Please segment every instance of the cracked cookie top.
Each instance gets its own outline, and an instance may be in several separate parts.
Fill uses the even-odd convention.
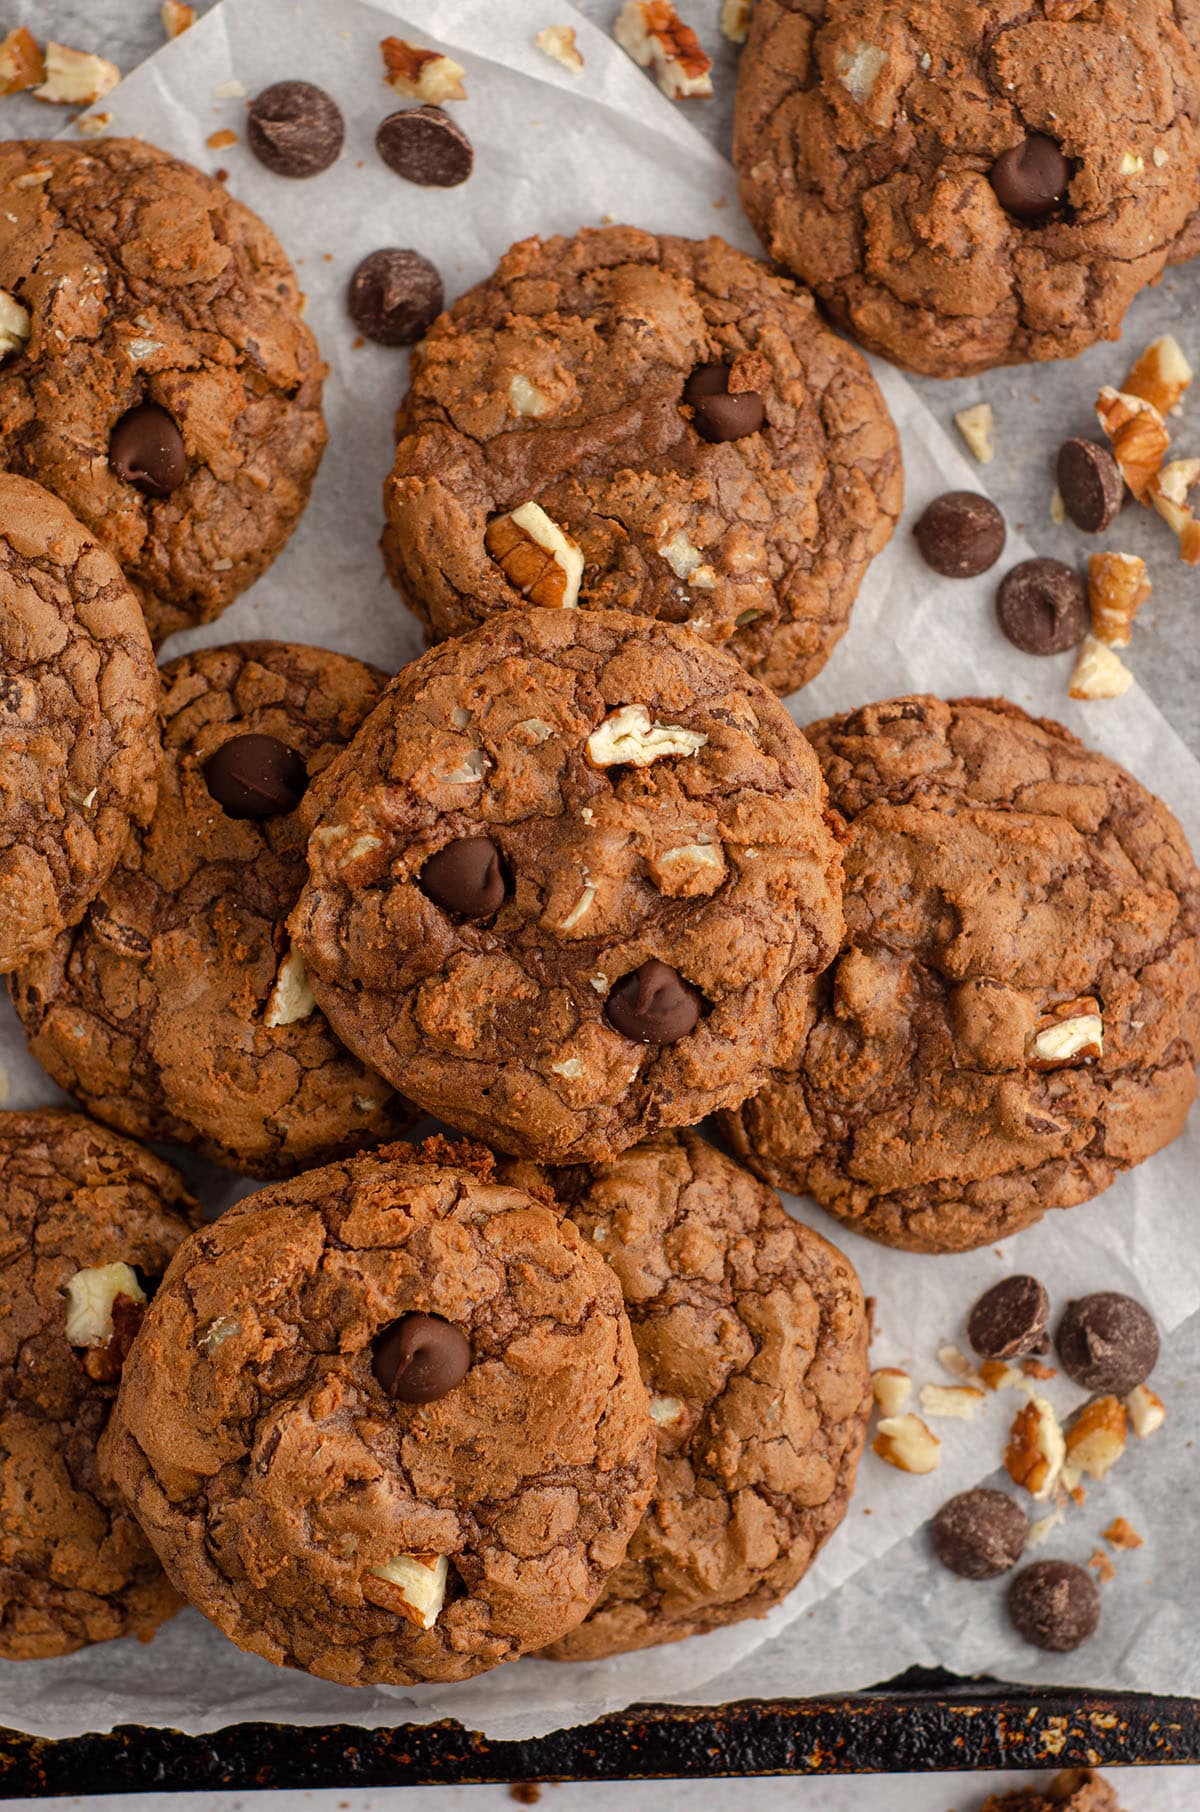
[[[308,883],[290,922],[317,999],[346,1043],[419,1104],[502,1149],[551,1162],[605,1157],[660,1127],[690,1123],[751,1093],[799,1035],[808,979],[829,961],[840,934],[840,865],[813,753],[779,702],[730,657],[676,628],[626,614],[545,609],[503,613],[469,635],[431,650],[397,676],[347,752],[315,787]]]
[[[861,1452],[870,1400],[867,1313],[852,1265],[826,1241],[786,1214],[774,1193],[692,1131],[661,1134],[593,1170],[576,1167],[549,1172],[549,1183],[569,1216],[615,1270],[624,1294],[657,1434],[657,1474],[651,1501],[622,1562],[586,1620],[547,1651],[556,1660],[585,1660],[673,1640],[765,1612],[794,1587],[846,1512]]]
[[[275,1176],[393,1136],[411,1122],[411,1112],[390,1087],[341,1047],[314,1001],[299,957],[290,949],[283,923],[305,880],[304,789],[350,738],[379,695],[384,676],[351,658],[295,644],[244,643],[198,651],[163,667],[163,748],[156,810],[147,828],[132,834],[114,871],[79,925],[12,977],[12,995],[38,1062],[91,1111],[126,1134],[194,1146],[216,1161],[255,1175]]]
[[[114,560],[56,498],[26,479],[0,472],[0,974],[11,970],[77,920],[112,869],[133,820],[144,822],[153,806],[157,747],[158,676],[139,607]]]
[[[435,1139],[420,1149],[399,1145],[266,1188],[189,1241],[155,1299],[128,1365],[109,1443],[109,1461],[173,1580],[235,1642],[271,1660],[351,1684],[462,1679],[552,1641],[581,1619],[623,1553],[645,1506],[653,1474],[653,1429],[618,1283],[597,1252],[557,1210],[492,1177],[490,1155]],[[432,1337],[437,1364],[421,1378],[398,1362]]]
[[[733,145],[743,203],[770,254],[810,284],[835,317],[870,348],[913,370],[940,376],[963,375],[1007,363],[1071,356],[1099,339],[1114,339],[1133,296],[1157,277],[1194,204],[1200,160],[1200,67],[1169,0],[1063,0],[932,1],[906,12],[878,0],[759,0],[741,65]]]
[[[271,564],[302,512],[326,439],[320,403],[323,370],[312,334],[299,318],[300,296],[290,265],[270,229],[213,179],[141,141],[108,138],[86,146],[18,140],[0,146],[0,437],[7,465],[53,490],[115,556],[142,604],[152,640],[218,615]]]
[[[684,625],[706,640],[725,644],[747,668],[782,694],[812,678],[844,631],[865,568],[887,542],[902,504],[899,440],[865,361],[823,325],[808,293],[715,237],[701,243],[614,227],[513,246],[493,274],[440,317],[414,356],[409,390],[398,415],[396,464],[386,487],[385,557],[393,579],[435,640],[461,633],[493,613],[548,603],[623,610]]]
[[[814,991],[808,1021],[781,1073],[727,1122],[736,1147],[758,1173],[778,1186],[809,1193],[856,1230],[889,1244],[924,1251],[964,1250],[992,1243],[1058,1209],[1085,1201],[1179,1134],[1194,1094],[1200,1035],[1200,880],[1183,835],[1167,808],[1127,773],[1052,722],[1034,720],[1008,701],[916,697],[880,703],[810,728],[834,806],[845,817],[846,935],[840,956]]]
[[[66,1110],[0,1112],[0,1657],[10,1660],[46,1658],[132,1633],[147,1638],[180,1604],[132,1516],[99,1472],[96,1448],[109,1416],[123,1364],[151,1291],[188,1229],[189,1198],[177,1173],[156,1156]]]

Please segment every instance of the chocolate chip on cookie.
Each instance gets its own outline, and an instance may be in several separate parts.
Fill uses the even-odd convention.
[[[968,1337],[975,1352],[985,1359],[1006,1361],[1046,1350],[1048,1343],[1049,1298],[1044,1286],[1033,1276],[1018,1274],[1004,1279],[989,1289],[975,1304],[968,1319]]]
[[[346,754],[314,782],[304,806],[311,823],[308,884],[289,922],[314,995],[342,1040],[413,1101],[501,1149],[551,1162],[607,1158],[657,1126],[689,1124],[752,1090],[806,1022],[806,990],[828,960],[840,931],[840,868],[812,752],[780,703],[730,657],[676,628],[627,613],[521,607],[507,611],[402,669]]]
[[[750,671],[784,694],[818,673],[846,627],[864,572],[891,535],[901,505],[901,465],[896,432],[865,361],[825,328],[808,293],[716,238],[698,242],[615,226],[512,247],[494,273],[433,322],[410,367],[410,388],[397,417],[397,458],[386,491],[385,561],[393,580],[435,641],[461,634],[491,616],[559,601],[683,625],[706,641],[726,645]]]
[[[245,1198],[185,1246],[149,1307],[128,1362],[106,1449],[112,1475],[150,1533],[165,1568],[193,1604],[243,1649],[348,1684],[461,1680],[557,1640],[582,1619],[623,1557],[648,1501],[654,1475],[654,1428],[619,1285],[596,1246],[556,1209],[438,1139],[420,1150],[401,1144],[316,1171]]]
[[[1075,569],[1050,558],[1031,558],[1012,568],[1001,581],[995,598],[998,623],[1006,638],[1024,653],[1042,656],[1062,653],[1076,646],[1083,638],[1089,623],[1086,587]]]
[[[158,677],[141,610],[116,562],[65,506],[38,485],[10,473],[0,473],[0,975],[47,948],[80,918],[117,863],[132,822],[144,824],[153,808],[157,759]]]
[[[348,311],[355,324],[368,339],[387,346],[408,346],[419,340],[440,314],[445,303],[441,277],[430,261],[412,249],[383,248],[368,255],[357,266],[350,283],[347,296]]]
[[[303,883],[305,829],[295,812],[309,782],[347,742],[379,696],[384,677],[351,658],[291,644],[246,643],[195,652],[163,668],[163,742],[157,806],[146,828],[130,834],[112,873],[78,926],[19,968],[12,991],[35,1056],[60,1085],[121,1132],[193,1146],[218,1162],[254,1175],[275,1176],[397,1135],[413,1118],[390,1086],[341,1047],[315,1003],[302,962],[281,929]]]
[[[1023,222],[1042,221],[1057,211],[1065,200],[1071,177],[1071,167],[1058,144],[1046,134],[1034,133],[1004,151],[992,166],[989,180],[1002,207],[1011,215]]]
[[[1154,1320],[1142,1304],[1124,1294],[1103,1291],[1069,1303],[1056,1333],[1056,1348],[1067,1375],[1089,1391],[1124,1396],[1146,1380],[1158,1362],[1160,1340]]]
[[[1075,526],[1088,533],[1099,532],[1110,525],[1122,508],[1125,494],[1124,478],[1114,457],[1106,447],[1082,437],[1073,437],[1062,444],[1057,455],[1056,472],[1058,487],[1066,514]]]
[[[1029,1530],[1028,1518],[1018,1504],[1004,1493],[986,1488],[978,1488],[959,1494],[940,1507],[930,1526],[932,1545],[938,1560],[950,1571],[961,1577],[979,1581],[996,1577],[1015,1566],[1025,1551]]]
[[[287,80],[270,85],[250,103],[247,121],[247,141],[257,160],[274,173],[292,179],[309,178],[330,168],[341,153],[345,131],[343,115],[333,98],[322,89],[307,81]]]
[[[0,1112],[0,1443],[0,1659],[23,1661],[67,1654],[88,1644],[135,1634],[145,1639],[181,1606],[133,1516],[98,1466],[97,1449],[151,1289],[189,1230],[186,1216],[193,1206],[177,1173],[159,1158],[71,1111]]]
[[[1196,1093],[1195,1060],[1200,1048],[1200,878],[1181,830],[1165,806],[1126,772],[1052,722],[1035,720],[1005,700],[942,701],[921,695],[871,705],[808,728],[844,833],[846,936],[839,956],[814,997],[797,1042],[759,1094],[725,1120],[736,1152],[768,1182],[815,1198],[854,1229],[889,1244],[921,1251],[961,1251],[992,1244],[1056,1209],[1085,1202],[1179,1134]]]
[[[1088,1572],[1071,1562],[1049,1560],[1032,1563],[1014,1577],[1007,1594],[1008,1615],[1018,1634],[1035,1647],[1054,1653],[1067,1653],[1079,1647],[1093,1635],[1099,1623],[1101,1608],[1100,1590]]]
[[[0,146],[0,288],[25,297],[32,330],[22,358],[0,362],[0,440],[8,468],[50,489],[115,558],[143,609],[152,640],[216,617],[270,565],[285,543],[305,506],[326,439],[320,404],[324,371],[314,338],[300,317],[301,295],[283,250],[265,224],[213,179],[137,139],[101,138],[83,144],[9,141]]]
[[[427,105],[398,111],[387,117],[376,130],[375,143],[381,159],[397,174],[417,185],[443,187],[457,186],[467,180],[473,170],[474,152],[469,138],[441,107]]]
[[[999,557],[1005,544],[1006,530],[1003,514],[990,499],[977,493],[958,491],[944,494],[931,502],[915,524],[913,532],[920,553],[926,564],[943,576],[959,578],[977,575],[989,569]]]

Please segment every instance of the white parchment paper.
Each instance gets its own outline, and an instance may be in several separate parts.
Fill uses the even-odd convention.
[[[275,567],[215,625],[173,639],[166,652],[255,635],[310,640],[396,667],[420,651],[420,633],[384,577],[378,552],[381,483],[392,461],[391,417],[406,380],[403,354],[354,342],[342,297],[357,260],[382,244],[412,245],[436,261],[451,297],[487,273],[513,238],[615,219],[696,237],[715,231],[753,251],[728,165],[607,38],[560,0],[434,0],[372,7],[349,0],[226,0],[105,99],[116,132],[140,134],[207,169],[227,168],[230,187],[272,223],[298,266],[330,374],[326,400],[332,438],[309,510]],[[646,1654],[569,1668],[528,1660],[452,1689],[339,1689],[242,1655],[192,1611],[177,1618],[148,1646],[109,1643],[61,1661],[0,1666],[0,1722],[59,1737],[122,1723],[168,1724],[196,1732],[243,1720],[385,1723],[452,1717],[499,1738],[533,1735],[639,1700],[696,1699],[733,1668],[757,1690],[803,1694],[866,1685],[916,1661],[985,1666],[1004,1676],[1200,1693],[1200,1647],[1185,1620],[1194,1585],[1179,1542],[1163,1553],[1138,1608],[1123,1598],[1083,1657],[1036,1657],[1006,1629],[997,1602],[936,1571],[917,1532],[943,1499],[993,1472],[1017,1398],[1005,1394],[973,1424],[943,1423],[944,1465],[931,1479],[902,1478],[868,1455],[851,1514],[800,1588],[768,1618]],[[986,486],[897,372],[876,368],[903,437],[909,501],[903,528],[866,580],[849,633],[818,680],[790,702],[798,722],[906,690],[999,694],[1066,722],[1165,795],[1200,848],[1200,768],[1159,712],[1136,687],[1121,700],[1079,707],[1065,697],[1070,658],[1036,661],[1013,651],[993,625],[994,579],[940,581],[915,559],[907,527],[926,501],[946,488]],[[1195,1117],[1186,1137],[1089,1206],[1052,1219],[997,1250],[933,1260],[883,1250],[842,1231],[807,1202],[788,1206],[847,1248],[879,1303],[876,1363],[910,1360],[919,1379],[939,1377],[934,1355],[981,1289],[1011,1268],[1036,1270],[1058,1300],[1099,1286],[1134,1290],[1170,1331],[1200,1310],[1200,1244],[1193,1234],[1200,1131]],[[448,49],[465,67],[469,100],[453,108],[477,148],[475,176],[457,190],[420,190],[400,181],[377,160],[372,136],[394,101],[380,81],[379,39],[389,32]],[[205,141],[225,126],[242,133],[246,100],[269,82],[293,76],[317,80],[337,97],[347,118],[347,147],[334,169],[306,183],[272,177],[239,145],[213,152]],[[1186,1441],[1196,1422],[1174,1380],[1161,1381],[1173,1413],[1159,1450],[1131,1451],[1088,1526],[1090,1543],[1118,1510],[1152,1530],[1166,1480],[1187,1479]],[[0,1019],[0,1054],[13,1106],[54,1099],[6,1006]],[[575,77],[533,48],[537,28],[571,20],[587,67]],[[841,1636],[833,1678],[824,1650],[792,1639],[800,1617]],[[1080,1396],[1060,1379],[1050,1390],[1064,1413]],[[1006,562],[1032,551],[1011,533]],[[1043,1552],[1076,1552],[1082,1523],[1070,1540]],[[1111,380],[1119,382],[1125,355],[1113,350]]]

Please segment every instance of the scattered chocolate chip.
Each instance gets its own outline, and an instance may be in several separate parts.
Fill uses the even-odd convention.
[[[450,187],[462,184],[471,174],[474,161],[473,146],[464,131],[439,107],[426,105],[395,112],[383,120],[376,133],[375,144],[382,161],[397,174],[409,181],[424,186]]]
[[[1125,491],[1124,479],[1115,459],[1106,447],[1082,437],[1074,437],[1062,443],[1057,456],[1056,477],[1065,512],[1075,526],[1088,533],[1098,532],[1109,526],[1122,508]]]
[[[728,389],[730,367],[722,362],[711,362],[696,367],[685,383],[682,400],[693,409],[693,425],[705,440],[715,443],[736,440],[757,432],[763,424],[765,412],[762,396],[754,390],[730,393]]]
[[[135,406],[119,418],[112,431],[108,457],[110,469],[145,495],[164,498],[177,488],[187,474],[187,461],[182,435],[171,415],[157,404],[146,403]]]
[[[1019,650],[1034,655],[1059,654],[1079,644],[1087,629],[1089,620],[1085,587],[1080,577],[1071,567],[1050,558],[1034,558],[1015,565],[1002,579],[997,592],[996,609],[1001,631]]]
[[[1010,1585],[1007,1598],[1009,1617],[1018,1634],[1034,1646],[1055,1653],[1069,1652],[1084,1643],[1097,1629],[1101,1608],[1100,1591],[1092,1577],[1083,1568],[1069,1562],[1050,1560],[1033,1563],[1017,1574]]]
[[[441,1318],[413,1311],[390,1324],[374,1339],[373,1371],[381,1387],[394,1399],[409,1403],[429,1403],[445,1396],[460,1383],[472,1364],[471,1346],[459,1328]]]
[[[490,837],[478,836],[455,840],[429,858],[421,870],[418,884],[427,897],[448,912],[469,920],[491,917],[503,903],[507,889],[500,851]]]
[[[1050,1305],[1046,1290],[1035,1277],[1018,1274],[1002,1280],[985,1292],[971,1310],[967,1325],[968,1337],[973,1348],[983,1358],[1004,1361],[1047,1350],[1046,1334]]]
[[[307,766],[299,754],[274,736],[246,732],[224,742],[202,766],[207,790],[229,817],[237,819],[265,819],[287,814],[295,809],[308,786]]]
[[[606,1001],[605,1014],[611,1024],[627,1038],[647,1044],[674,1043],[693,1030],[701,1015],[704,997],[672,968],[658,960],[652,959],[619,980],[612,988]]]
[[[248,143],[256,158],[273,173],[290,178],[308,178],[329,168],[338,159],[344,140],[344,119],[335,101],[322,89],[306,81],[290,80],[272,84],[250,103],[247,126]]]
[[[391,346],[411,345],[420,339],[444,307],[444,292],[441,278],[431,262],[412,249],[383,248],[364,257],[351,278],[347,300],[349,315],[366,337],[380,344]]]
[[[926,564],[940,574],[954,578],[973,576],[988,570],[999,557],[1005,544],[1006,530],[1003,516],[995,504],[985,496],[965,491],[956,491],[942,495],[931,502],[916,523],[913,530],[919,551]]]
[[[992,167],[989,180],[1002,206],[1009,214],[1022,221],[1038,221],[1046,218],[1061,206],[1066,196],[1071,176],[1070,164],[1055,141],[1045,134],[1035,133],[1000,155]]]
[[[1018,1504],[1002,1492],[983,1487],[961,1493],[944,1504],[931,1522],[931,1537],[935,1554],[942,1564],[960,1577],[976,1580],[995,1578],[1015,1566],[1025,1550],[1029,1528],[1028,1518]]]
[[[1124,1396],[1147,1379],[1159,1357],[1159,1336],[1152,1316],[1137,1300],[1116,1292],[1099,1292],[1068,1304],[1056,1334],[1057,1351],[1064,1369],[1074,1381],[1090,1391]]]

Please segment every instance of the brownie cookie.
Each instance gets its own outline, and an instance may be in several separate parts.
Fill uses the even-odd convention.
[[[78,917],[112,870],[133,819],[143,824],[153,807],[157,748],[158,677],[141,612],[116,563],[57,499],[26,479],[0,472],[0,974],[42,949]]]
[[[802,1029],[810,978],[830,961],[841,931],[841,869],[815,758],[779,702],[729,657],[677,628],[616,612],[526,610],[502,613],[469,635],[430,651],[399,674],[346,753],[315,788],[308,882],[289,924],[316,998],[345,1042],[417,1103],[505,1150],[551,1162],[603,1159],[662,1126],[694,1123],[719,1105],[737,1105],[785,1057]]]
[[[300,294],[286,256],[268,228],[215,181],[140,140],[104,139],[84,145],[12,141],[0,146],[0,302],[17,323],[0,366],[0,437],[7,466],[47,486],[89,527],[121,564],[144,610],[152,639],[217,616],[264,571],[284,545],[304,507],[326,438],[320,403],[323,369],[312,334],[300,319]]]
[[[273,1661],[351,1684],[460,1680],[554,1640],[582,1619],[622,1556],[647,1502],[653,1474],[654,1433],[618,1283],[593,1246],[562,1215],[519,1188],[492,1181],[490,1155],[432,1140],[422,1149],[399,1145],[263,1189],[188,1242],[154,1301],[127,1368],[105,1456],[175,1583],[234,1642]]]
[[[1061,1772],[1044,1788],[1029,1787],[989,1797],[980,1812],[1121,1812],[1114,1788],[1089,1769],[1070,1769]]]
[[[1094,0],[1085,6],[1054,0],[935,0],[904,13],[878,0],[758,0],[741,66],[733,143],[743,202],[768,252],[810,284],[833,315],[868,347],[913,370],[947,378],[1014,362],[1072,356],[1099,339],[1115,339],[1131,299],[1158,276],[1195,203],[1200,157],[1200,61],[1181,30],[1171,0]]]
[[[1125,772],[1054,723],[1035,720],[1004,700],[943,701],[917,696],[868,707],[810,729],[835,806],[846,819],[846,939],[839,959],[814,992],[810,1018],[780,1074],[729,1123],[736,1146],[767,1181],[811,1194],[856,1230],[889,1244],[924,1251],[964,1250],[995,1242],[1056,1209],[1085,1201],[1179,1134],[1193,1097],[1200,1032],[1200,879],[1181,831],[1166,807]]]
[[[893,531],[902,501],[901,459],[895,429],[864,360],[823,325],[808,294],[714,236],[703,243],[614,227],[513,246],[494,273],[437,321],[413,361],[409,392],[398,413],[396,465],[386,487],[385,557],[392,577],[435,641],[461,633],[495,612],[542,604],[623,610],[686,625],[706,640],[725,644],[747,668],[779,692],[791,691],[817,673],[844,631],[863,573]]]
[[[195,652],[164,667],[163,748],[157,808],[148,828],[131,836],[113,873],[81,922],[14,975],[11,991],[35,1056],[52,1077],[100,1118],[131,1135],[193,1146],[218,1162],[255,1175],[276,1176],[396,1135],[413,1117],[389,1086],[343,1050],[314,1002],[300,959],[289,947],[283,923],[304,884],[306,820],[299,806],[307,784],[347,742],[380,693],[383,676],[351,658],[293,644],[245,643]]]
[[[0,1112],[0,1658],[19,1661],[67,1654],[90,1643],[136,1634],[147,1639],[180,1605],[134,1519],[98,1471],[96,1445],[108,1419],[121,1369],[150,1292],[187,1230],[188,1197],[177,1173],[160,1159],[69,1111]]]
[[[861,1288],[851,1265],[828,1242],[785,1214],[775,1194],[693,1132],[661,1134],[598,1169],[571,1168],[550,1173],[550,1185],[581,1232],[609,1262],[620,1280],[657,1431],[657,1476],[651,1502],[627,1553],[587,1620],[547,1651],[555,1659],[580,1661],[670,1641],[765,1612],[795,1586],[844,1514],[852,1491],[871,1401],[867,1319]]]

